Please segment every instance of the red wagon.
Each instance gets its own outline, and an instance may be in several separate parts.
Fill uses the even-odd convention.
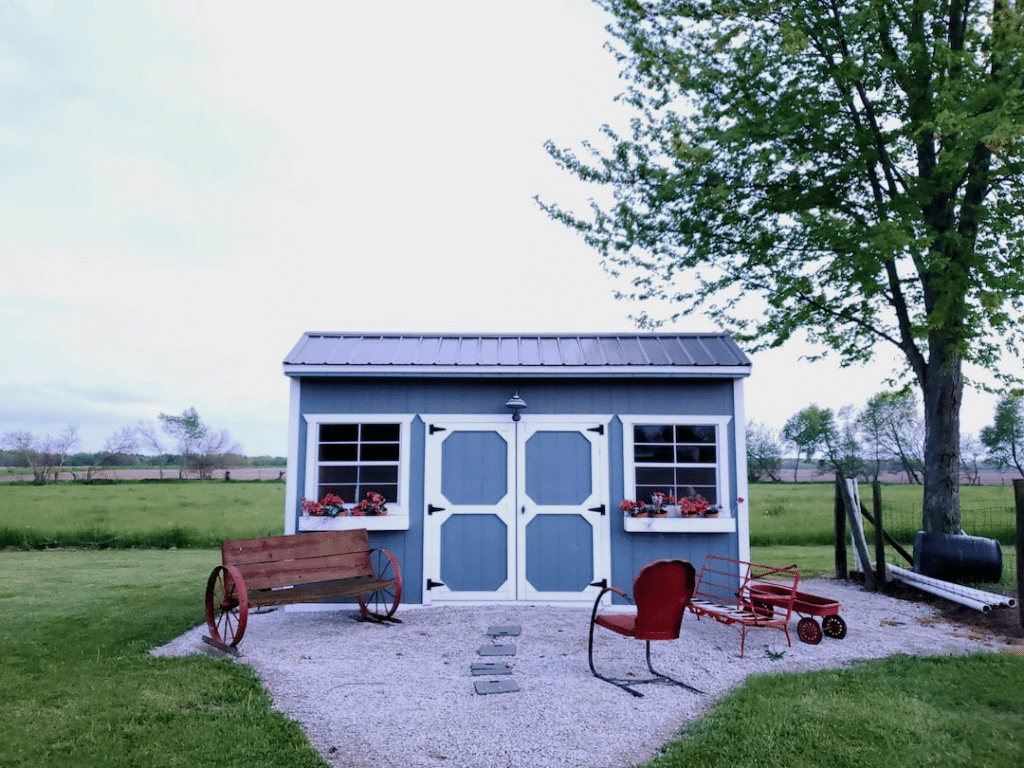
[[[801,616],[797,625],[798,637],[804,642],[810,644],[819,644],[823,635],[836,639],[844,639],[847,633],[846,622],[838,615],[842,604],[823,597],[797,591],[794,598],[792,610]],[[753,609],[759,613],[770,612],[776,607],[787,607],[790,593],[786,588],[761,583],[750,586],[750,597]],[[812,616],[823,617],[820,627]]]

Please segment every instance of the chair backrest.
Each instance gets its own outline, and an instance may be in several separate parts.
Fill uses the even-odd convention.
[[[643,640],[673,640],[679,637],[681,623],[685,609],[691,598],[695,587],[695,568],[690,562],[675,559],[657,561],[644,566],[634,584],[633,597],[637,607],[635,638]]]

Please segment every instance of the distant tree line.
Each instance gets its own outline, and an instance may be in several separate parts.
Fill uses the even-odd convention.
[[[837,410],[812,404],[791,415],[780,432],[752,420],[746,426],[748,478],[751,482],[782,481],[784,472],[792,468],[794,482],[803,461],[823,472],[830,471],[874,481],[883,473],[903,475],[909,483],[922,483],[924,426],[919,404],[913,390],[877,392],[860,410],[849,404]],[[1024,478],[1024,394],[1008,391],[1002,395],[996,407],[992,424],[983,428],[979,436],[964,433],[960,440],[960,463],[963,482],[979,485],[981,469],[1016,470]]]
[[[20,429],[0,435],[0,466],[29,469],[35,483],[42,484],[56,480],[60,473],[72,468],[86,480],[91,479],[97,471],[115,468],[157,468],[162,478],[165,470],[176,469],[180,478],[191,477],[210,479],[216,470],[240,467],[284,466],[285,458],[265,456],[246,458],[226,430],[213,430],[204,423],[193,407],[178,415],[159,413],[159,423],[144,421],[120,429],[108,436],[101,450],[93,453],[77,451],[80,443],[77,426],[70,425],[56,436],[41,436]],[[168,439],[173,440],[175,451],[169,451]]]

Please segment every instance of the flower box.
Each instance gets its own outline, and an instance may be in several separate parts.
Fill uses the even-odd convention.
[[[340,516],[334,517],[301,515],[298,520],[298,531],[304,531],[345,530],[362,528],[370,531],[379,530],[407,530],[409,526],[409,515],[400,515],[370,516]]]
[[[732,517],[719,517],[715,518],[695,517],[640,518],[624,516],[624,527],[627,532],[642,533],[731,533],[736,531],[736,519]]]

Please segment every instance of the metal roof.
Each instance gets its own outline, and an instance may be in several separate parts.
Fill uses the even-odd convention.
[[[284,360],[284,374],[292,376],[321,375],[506,375],[512,372],[547,376],[570,375],[597,375],[748,376],[752,363],[727,333],[574,334],[457,334],[389,333],[383,334],[306,332]]]

